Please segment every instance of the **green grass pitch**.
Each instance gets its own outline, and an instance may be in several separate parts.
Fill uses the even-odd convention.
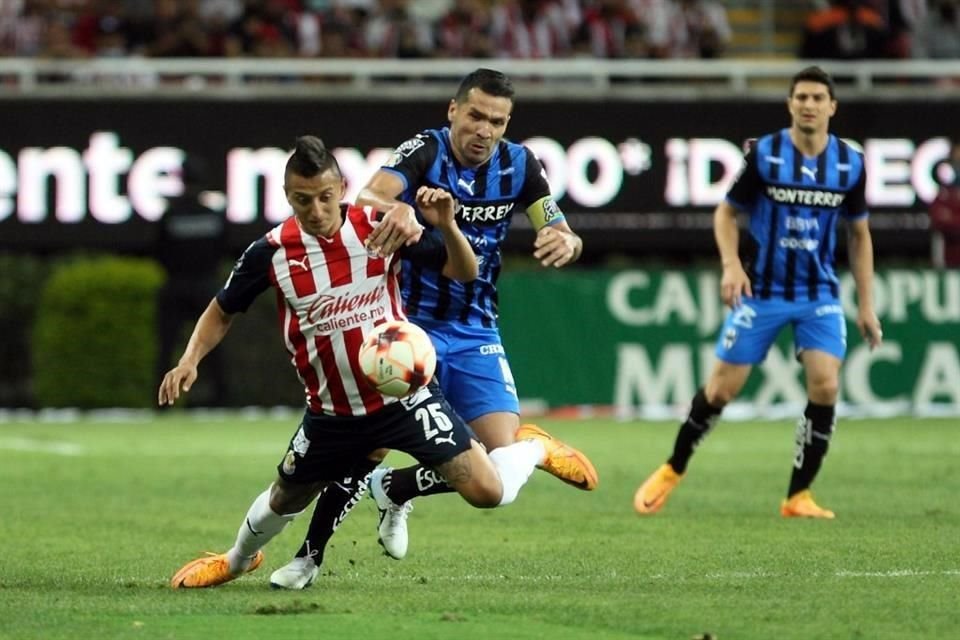
[[[0,639],[144,638],[169,639],[201,638],[570,639],[688,639],[707,633],[721,639],[923,639],[955,636],[960,589],[959,424],[949,420],[842,420],[815,490],[820,502],[838,512],[835,522],[784,520],[777,514],[792,460],[792,422],[721,423],[699,450],[682,485],[659,515],[641,518],[631,511],[634,488],[669,454],[676,424],[541,421],[541,425],[590,454],[602,481],[596,493],[579,492],[538,471],[513,505],[493,511],[474,511],[454,495],[419,500],[412,515],[409,557],[399,563],[382,555],[375,538],[376,511],[370,499],[361,503],[335,537],[316,585],[300,593],[270,591],[267,577],[295,552],[308,521],[303,516],[267,547],[262,569],[215,590],[172,591],[167,582],[175,570],[204,551],[228,549],[250,501],[269,484],[298,418],[248,420],[240,417],[201,419],[175,413],[139,422],[2,423],[0,433]],[[408,458],[392,453],[391,462],[402,465]]]

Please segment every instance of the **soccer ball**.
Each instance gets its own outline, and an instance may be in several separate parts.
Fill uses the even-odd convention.
[[[411,323],[404,321],[391,321],[377,326],[366,336],[359,353],[359,361],[361,369],[368,383],[382,394],[398,398],[408,396],[429,383],[433,376],[436,365],[436,352],[430,339],[422,329]]]

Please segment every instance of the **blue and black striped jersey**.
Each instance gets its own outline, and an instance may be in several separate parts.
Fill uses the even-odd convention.
[[[865,168],[862,155],[835,135],[829,135],[826,149],[816,157],[807,158],[793,145],[788,128],[758,139],[745,156],[743,168],[727,195],[727,201],[749,214],[749,234],[746,239],[744,267],[750,277],[754,296],[765,299],[803,300],[836,299],[839,295],[839,282],[834,270],[837,222],[841,216],[850,222],[868,216],[865,197]]]
[[[406,188],[398,198],[416,207],[414,200],[419,186],[442,188],[450,192],[458,202],[456,217],[458,225],[472,246],[479,263],[479,276],[474,282],[462,283],[446,278],[437,271],[403,261],[402,287],[407,315],[412,318],[450,321],[474,326],[495,327],[497,317],[497,300],[496,283],[501,267],[501,244],[505,238],[515,210],[523,212],[534,203],[551,195],[541,163],[531,151],[523,145],[502,140],[487,163],[475,169],[461,166],[452,153],[448,128],[427,130],[408,140],[396,149],[390,162],[381,169],[397,174],[403,181]],[[550,200],[545,219],[545,224],[554,224],[564,219],[562,213]],[[439,233],[429,227],[428,232]]]

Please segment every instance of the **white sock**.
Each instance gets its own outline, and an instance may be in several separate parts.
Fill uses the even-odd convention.
[[[226,553],[230,566],[231,572],[236,574],[244,572],[249,566],[256,553],[285,528],[298,514],[278,515],[270,507],[270,487],[254,500],[248,511],[243,523],[239,528],[235,545]]]
[[[515,500],[521,488],[527,481],[537,465],[544,459],[546,455],[543,443],[538,440],[520,440],[508,446],[498,448],[492,451],[488,455],[500,478],[502,486],[502,496],[499,506],[510,504]]]

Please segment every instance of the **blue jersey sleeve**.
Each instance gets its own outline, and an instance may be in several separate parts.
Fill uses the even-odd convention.
[[[531,150],[524,146],[522,151],[526,154],[525,169],[525,180],[517,200],[519,207],[525,210],[531,205],[540,200],[551,195],[550,187],[547,181],[545,171],[541,162]]]
[[[441,271],[446,263],[447,259],[447,251],[438,230],[432,229],[425,229],[420,239],[416,244],[402,247],[399,252],[402,258],[414,264],[436,271]]]
[[[380,168],[389,171],[399,176],[404,181],[404,192],[414,189],[422,183],[422,179],[436,158],[439,143],[435,137],[426,132],[421,132],[412,138],[408,139],[396,148],[387,163]]]
[[[250,245],[236,262],[231,273],[223,287],[216,295],[216,299],[224,312],[231,314],[239,312],[245,312],[260,293],[267,289],[271,284],[270,274],[272,266],[272,258],[277,248],[269,243],[265,237],[261,237]]]
[[[726,200],[737,208],[743,210],[748,210],[755,202],[758,195],[762,189],[762,180],[759,172],[756,145],[752,145],[744,157],[743,164],[739,173],[727,194]]]
[[[866,175],[866,168],[861,159],[861,170],[859,178],[852,188],[847,194],[844,202],[845,208],[845,218],[851,220],[858,220],[868,215],[868,211],[865,193]]]

